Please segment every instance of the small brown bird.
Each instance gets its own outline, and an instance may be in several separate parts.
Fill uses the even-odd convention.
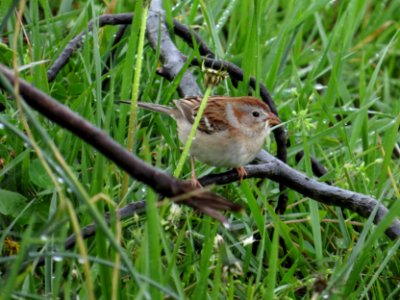
[[[241,178],[245,176],[246,172],[243,166],[251,162],[261,150],[267,137],[271,131],[271,127],[280,123],[279,118],[273,113],[268,105],[254,97],[247,96],[241,97],[211,96],[208,100],[207,105],[203,114],[190,150],[190,154],[198,160],[211,166],[236,168]],[[174,100],[175,108],[151,103],[139,102],[138,106],[146,109],[166,114],[175,119],[177,123],[179,139],[182,143],[186,143],[188,137],[195,118],[198,112],[202,97],[192,97],[179,100]]]

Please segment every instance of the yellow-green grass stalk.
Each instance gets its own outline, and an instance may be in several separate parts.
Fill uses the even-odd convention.
[[[129,122],[128,129],[127,144],[127,148],[129,151],[133,151],[135,131],[135,127],[137,119],[137,103],[139,95],[139,85],[140,81],[143,58],[144,42],[146,27],[146,23],[148,11],[148,6],[146,5],[143,9],[141,18],[141,22],[139,38],[137,53],[137,58],[135,66],[135,73],[132,85],[132,89],[131,102]],[[122,199],[126,195],[128,187],[129,175],[125,171],[124,175],[121,188],[121,192],[120,194]]]
[[[208,99],[210,95],[212,88],[213,87],[209,86],[206,91],[199,108],[198,114],[197,114],[192,127],[188,138],[184,146],[184,148],[179,160],[176,168],[173,174],[175,177],[179,177],[182,171],[183,167],[183,166],[188,155],[194,138],[200,121],[204,111],[207,105]]]

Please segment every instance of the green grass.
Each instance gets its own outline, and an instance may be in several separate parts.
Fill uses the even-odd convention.
[[[215,192],[242,205],[246,209],[241,215],[225,214],[232,224],[230,231],[213,219],[196,214],[188,207],[177,213],[167,204],[157,208],[158,196],[141,184],[130,178],[127,195],[122,198],[123,172],[85,143],[25,106],[22,120],[14,101],[8,100],[9,94],[0,92],[0,101],[6,108],[0,115],[0,205],[0,247],[4,250],[0,262],[1,298],[43,299],[60,296],[67,299],[78,296],[82,299],[185,299],[318,299],[317,282],[326,286],[325,299],[398,299],[400,279],[399,241],[391,241],[384,234],[384,224],[378,226],[354,213],[318,203],[294,191],[289,191],[289,208],[283,216],[276,215],[273,210],[279,194],[278,185],[268,180],[259,185],[256,179],[213,188]],[[321,180],[330,180],[334,185],[373,196],[391,209],[387,220],[399,215],[399,158],[392,152],[399,144],[400,107],[399,52],[400,46],[398,13],[400,9],[400,1],[227,1],[178,1],[166,0],[164,4],[168,21],[174,18],[194,27],[220,59],[228,60],[243,68],[246,78],[236,89],[228,78],[213,90],[212,94],[245,95],[249,93],[248,80],[251,75],[266,85],[272,94],[292,145],[288,150],[289,165],[312,176],[309,156],[316,157],[329,171]],[[127,145],[129,107],[116,105],[115,100],[139,97],[144,100],[165,104],[179,97],[177,90],[178,80],[171,82],[155,74],[159,63],[159,50],[153,50],[147,41],[140,43],[139,31],[145,25],[136,17],[119,45],[109,73],[101,74],[117,28],[111,26],[94,29],[53,82],[48,83],[45,74],[50,63],[39,63],[21,71],[20,75],[106,132],[123,145]],[[143,12],[142,1],[117,1],[114,9],[99,1],[28,1],[25,8],[23,30],[18,30],[15,13],[8,19],[1,37],[0,62],[12,67],[14,58],[18,67],[44,60],[53,62],[71,38],[80,32],[93,17],[108,12],[133,12],[140,16]],[[182,154],[174,121],[156,114],[138,110],[133,152],[146,161],[172,174]],[[105,211],[114,211],[128,203],[143,199],[148,202],[146,214],[121,221],[113,219],[108,226],[102,217]],[[98,234],[67,251],[63,247],[66,236],[93,222],[98,226]],[[34,272],[30,269],[18,275],[19,268],[26,257],[38,257],[40,253],[46,254],[45,265]],[[196,173],[198,177],[219,170],[196,162]],[[183,53],[190,56],[194,52],[176,36],[174,40]],[[0,24],[13,1],[3,1],[0,5]],[[182,179],[190,179],[190,164],[187,160],[180,175]],[[276,147],[272,137],[264,147],[273,153]],[[304,159],[296,164],[294,157],[299,150],[304,150]],[[143,46],[143,60],[139,71],[136,57]],[[205,92],[199,69],[190,68],[198,77],[198,83]],[[16,241],[20,252],[11,252],[12,241]],[[140,71],[138,91],[131,90]],[[32,136],[23,125],[25,119],[29,124]],[[108,84],[102,88],[103,78],[108,78]],[[251,243],[253,234],[258,240]]]

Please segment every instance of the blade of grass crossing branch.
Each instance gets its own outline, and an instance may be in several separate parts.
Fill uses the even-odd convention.
[[[44,47],[39,47],[36,45],[42,45],[47,44],[43,40],[45,36],[41,34],[39,26],[39,7],[38,0],[31,0],[30,3],[30,11],[31,17],[33,21],[31,39],[32,37],[32,53],[33,55],[32,60],[35,62],[44,59],[43,55]],[[32,67],[34,84],[40,89],[48,94],[49,89],[48,84],[46,72],[46,65],[40,64]]]
[[[141,17],[143,9],[143,0],[138,0],[136,3],[134,12],[136,17],[132,18],[131,32],[128,41],[127,45],[127,49],[122,72],[121,84],[121,88],[120,99],[128,99],[130,94],[130,90],[132,86],[132,81],[134,69],[133,68],[135,55],[137,50],[137,45],[142,21]],[[128,113],[128,107],[121,106],[120,111],[118,128],[116,140],[123,145],[126,134],[126,120]]]
[[[139,38],[137,53],[137,58],[135,66],[135,73],[132,85],[131,105],[130,110],[128,132],[127,144],[127,148],[129,151],[133,151],[134,141],[134,137],[136,129],[137,115],[137,103],[139,95],[139,88],[140,80],[143,58],[144,42],[148,9],[148,1],[145,1],[145,6],[143,9],[141,17],[141,22]],[[129,174],[125,173],[122,182],[121,192],[120,194],[122,199],[127,192],[128,186]]]
[[[207,102],[211,92],[212,88],[208,87],[201,102],[198,113],[195,119],[188,138],[185,144],[177,166],[174,172],[174,177],[179,177],[182,171],[184,163],[185,163],[187,156],[188,158],[190,148],[195,137],[197,129],[199,125],[200,120],[207,105]]]
[[[129,122],[128,133],[127,149],[131,151],[133,150],[135,129],[137,118],[137,103],[139,96],[139,87],[140,83],[143,60],[144,42],[146,29],[146,25],[148,10],[148,1],[145,1],[144,7],[141,16],[140,31],[137,52],[137,57],[135,67],[134,79],[133,79],[131,91],[132,91],[131,98],[131,102]]]

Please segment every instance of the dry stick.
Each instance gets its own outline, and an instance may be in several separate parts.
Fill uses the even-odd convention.
[[[19,78],[20,92],[26,102],[33,108],[41,113],[49,119],[75,134],[87,143],[91,145],[133,177],[151,187],[157,192],[166,197],[171,197],[182,196],[195,190],[189,182],[181,181],[154,167],[147,164],[125,149],[105,133],[72,111],[49,96],[23,80]],[[228,201],[222,197],[207,191],[203,191],[178,202],[190,206],[204,213],[209,214],[222,221],[225,221],[224,217],[215,210],[240,210],[240,206]],[[0,64],[0,71],[14,86],[15,82],[14,74],[12,71]]]

